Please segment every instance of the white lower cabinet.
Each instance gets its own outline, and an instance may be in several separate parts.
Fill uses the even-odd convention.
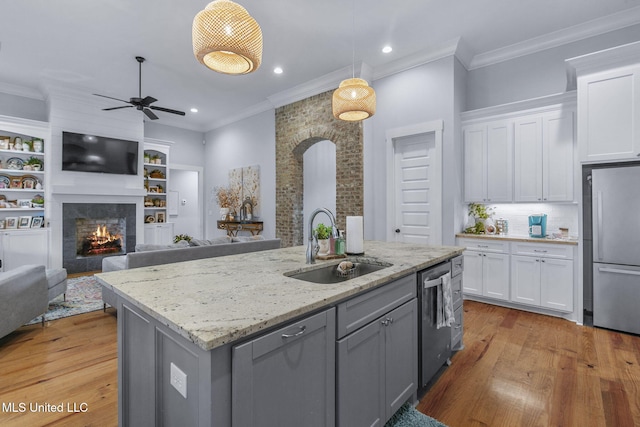
[[[499,242],[464,239],[460,239],[458,244],[461,246],[466,246],[467,250],[463,253],[464,259],[463,284],[463,292],[466,294],[482,296],[502,300],[509,300],[509,247],[507,242]]]
[[[173,223],[164,223],[160,224],[144,224],[144,240],[145,244],[158,244],[160,245],[173,243],[174,236],[174,232]]]
[[[511,301],[560,311],[569,312],[573,311],[574,275],[573,247],[564,245],[552,244],[524,243],[519,242],[512,245],[511,272]]]
[[[23,265],[31,264],[44,265],[48,267],[48,229],[35,229],[33,230],[23,230],[7,231],[0,233],[0,271],[8,271]]]

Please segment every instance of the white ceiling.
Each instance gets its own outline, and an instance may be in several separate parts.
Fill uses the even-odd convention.
[[[521,53],[631,25],[640,22],[640,0],[355,0],[350,1],[330,0],[238,0],[261,25],[264,40],[263,63],[255,73],[241,76],[228,76],[208,70],[194,59],[191,44],[192,17],[207,4],[207,0],[104,0],[100,2],[83,0],[5,0],[0,3],[0,91],[44,97],[47,85],[60,83],[122,99],[138,96],[138,66],[134,56],[144,56],[142,97],[149,95],[159,99],[154,105],[187,111],[186,118],[159,112],[160,123],[204,132],[242,116],[276,106],[279,100],[311,81],[329,77],[337,82],[352,72],[352,40],[355,33],[355,62],[367,64],[374,78],[410,57],[424,57],[459,39],[467,52],[467,67],[472,68]],[[380,50],[386,43],[393,46],[393,53],[383,54]],[[120,106],[119,102],[104,99],[104,107]],[[273,74],[274,66],[282,66],[284,74]],[[198,107],[199,113],[189,112],[190,107]],[[127,114],[143,114],[132,109]],[[354,27],[353,6],[356,10]]]

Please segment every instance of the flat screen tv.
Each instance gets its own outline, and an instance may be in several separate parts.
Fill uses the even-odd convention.
[[[137,141],[123,140],[114,138],[68,132],[62,132],[62,171],[74,171],[132,175],[137,175],[138,165],[138,155],[139,145]]]

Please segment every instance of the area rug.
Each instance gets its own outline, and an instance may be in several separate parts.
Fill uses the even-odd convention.
[[[447,427],[447,426],[436,420],[418,411],[410,404],[406,403],[401,407],[385,425],[384,427]]]
[[[49,303],[48,311],[45,315],[45,320],[49,321],[103,309],[103,304],[101,290],[101,286],[93,275],[67,279],[67,283],[66,302],[63,298],[63,294],[57,297]],[[27,324],[39,323],[42,319],[38,317]]]

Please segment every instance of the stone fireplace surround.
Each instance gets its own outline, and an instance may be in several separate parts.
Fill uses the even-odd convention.
[[[136,203],[103,203],[97,202],[95,203],[62,203],[62,210],[63,215],[62,228],[63,267],[67,269],[67,273],[74,273],[101,270],[103,256],[98,255],[87,257],[77,257],[76,218],[94,219],[115,218],[124,218],[126,222],[126,234],[123,238],[128,252],[134,251],[136,243]]]

